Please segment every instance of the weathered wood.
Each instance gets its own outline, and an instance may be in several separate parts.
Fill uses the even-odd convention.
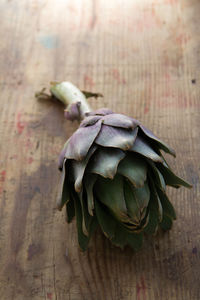
[[[63,300],[117,299],[122,300],[174,299],[179,300],[200,299],[200,266],[199,261],[200,241],[200,229],[199,225],[200,211],[199,165],[200,153],[199,115],[200,111],[200,41],[199,28],[200,0],[129,0],[57,1],[53,0],[33,1],[1,0],[0,7],[0,85],[1,93],[0,110],[1,114],[0,141],[0,296],[2,300],[52,299]],[[37,102],[34,97],[34,92],[47,85],[50,80],[70,80],[84,90],[89,90],[103,93],[105,97],[90,101],[93,108],[108,107],[116,111],[130,115],[140,120],[174,148],[178,154],[176,160],[169,158],[176,172],[194,185],[192,190],[181,189],[168,191],[177,212],[177,219],[171,231],[146,242],[142,251],[135,254],[128,248],[123,251],[113,247],[98,231],[92,240],[88,251],[83,253],[79,250],[76,235],[76,223],[66,225],[64,214],[55,210],[55,203],[59,173],[57,169],[57,157],[66,139],[70,136],[78,125],[63,120],[63,113],[61,105],[45,102]]]

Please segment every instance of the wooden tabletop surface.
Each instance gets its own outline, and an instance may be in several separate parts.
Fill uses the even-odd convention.
[[[200,0],[194,0],[40,0],[0,0],[0,112],[1,116],[0,139],[0,300],[50,299],[65,300],[200,300],[200,187],[199,183],[200,155]],[[57,190],[60,174],[57,168],[57,157],[64,143],[77,127],[78,123],[71,123],[63,118],[63,108],[59,105],[46,101],[37,101],[33,94],[53,80],[69,80],[82,89],[103,93],[104,97],[90,100],[90,104],[94,109],[106,106],[115,111],[124,113],[138,119],[177,151],[177,159],[166,157],[178,174],[193,184],[192,191],[182,188],[178,190],[168,189],[168,194],[177,211],[177,219],[171,231],[148,240],[141,252],[134,253],[129,247],[123,251],[111,245],[107,239],[98,231],[92,239],[88,250],[84,254],[78,247],[75,222],[66,225],[64,212],[58,212],[55,208]]]

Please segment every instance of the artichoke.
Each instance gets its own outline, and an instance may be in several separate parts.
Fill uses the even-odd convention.
[[[80,110],[80,115],[83,119],[79,127],[66,143],[59,157],[59,168],[61,172],[61,182],[57,205],[60,211],[65,205],[67,222],[71,222],[74,217],[76,217],[79,244],[82,250],[86,250],[91,236],[95,229],[100,226],[104,234],[113,244],[122,248],[127,245],[136,250],[141,248],[144,234],[155,234],[159,226],[164,230],[169,230],[176,217],[175,211],[166,194],[166,185],[177,188],[181,186],[192,187],[188,183],[174,174],[162,154],[160,150],[175,156],[175,151],[158,138],[138,121],[122,114],[115,113],[108,109],[104,108],[91,112],[88,105],[86,110]],[[63,100],[59,93],[63,83],[52,86],[51,91],[58,98]],[[77,108],[81,108],[82,102],[75,91],[75,97],[70,104],[74,111],[72,103],[78,103]],[[70,109],[67,114],[70,120]]]

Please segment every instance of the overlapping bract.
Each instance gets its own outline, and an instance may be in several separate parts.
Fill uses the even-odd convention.
[[[165,230],[170,229],[176,216],[174,209],[165,192],[166,184],[177,188],[181,186],[190,187],[189,184],[174,174],[164,159],[160,151],[160,149],[175,156],[175,152],[138,121],[134,119],[121,114],[116,114],[107,109],[101,109],[91,113],[83,120],[78,129],[65,144],[59,159],[59,167],[62,172],[62,179],[58,201],[58,208],[62,209],[65,204],[68,223],[76,216],[79,245],[84,250],[86,249],[90,238],[95,228],[99,225],[106,237],[110,239],[112,243],[123,248],[126,245],[130,245],[133,249],[137,250],[141,247],[144,233],[151,234],[155,233],[159,225]]]

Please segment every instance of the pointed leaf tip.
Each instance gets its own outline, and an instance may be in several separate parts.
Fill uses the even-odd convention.
[[[166,185],[173,186],[171,187],[180,188],[178,187],[183,186],[187,188],[192,188],[192,185],[187,182],[173,173],[173,172],[165,162],[161,164],[156,165],[162,174],[166,183]]]
[[[156,162],[163,162],[163,161],[162,157],[157,154],[144,138],[137,136],[137,137],[131,149],[130,150],[140,154]]]
[[[176,153],[175,153],[174,149],[173,149],[160,139],[153,134],[154,133],[145,127],[146,126],[140,125],[140,128],[146,136],[152,140],[155,144],[157,144],[158,147],[167,153],[171,154],[172,156],[176,157]]]

